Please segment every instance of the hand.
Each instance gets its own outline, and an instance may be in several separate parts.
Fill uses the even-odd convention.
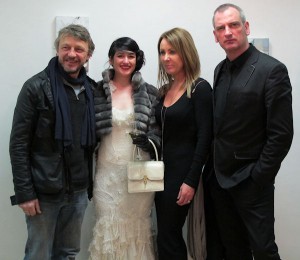
[[[133,141],[133,145],[134,144],[138,147],[144,150],[145,151],[149,151],[151,143],[150,145],[150,143],[146,134],[142,133],[129,133]]]
[[[38,214],[41,214],[41,212],[38,199],[33,200],[29,201],[19,204],[19,207],[22,208],[22,209],[27,216],[34,216]]]
[[[188,204],[192,201],[193,198],[195,193],[195,189],[184,183],[183,183],[180,188],[180,190],[177,199],[177,203],[180,207],[181,206]]]

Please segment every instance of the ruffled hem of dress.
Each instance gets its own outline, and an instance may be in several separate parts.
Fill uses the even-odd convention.
[[[92,241],[89,248],[90,254],[90,260],[126,260],[124,259],[133,260],[131,259],[140,260],[151,260],[155,259],[154,254],[155,256],[153,244],[155,233],[152,227],[150,217],[149,220],[144,219],[144,220],[133,218],[128,221],[106,217],[104,217],[98,220],[94,228]]]

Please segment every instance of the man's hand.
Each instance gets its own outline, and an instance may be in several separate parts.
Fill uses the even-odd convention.
[[[28,216],[34,216],[38,214],[41,214],[41,212],[38,199],[33,200],[29,201],[19,204],[19,207],[22,208],[23,212]]]
[[[190,203],[194,196],[195,190],[195,189],[191,187],[184,183],[183,183],[180,188],[180,190],[177,199],[177,204],[180,206],[182,206]]]

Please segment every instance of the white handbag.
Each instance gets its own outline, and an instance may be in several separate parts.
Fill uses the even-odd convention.
[[[155,151],[156,161],[142,161],[136,160],[136,153],[138,148],[134,145],[133,154],[133,161],[128,162],[127,166],[128,186],[128,193],[148,192],[163,191],[164,189],[164,165],[163,161],[158,161],[158,153],[155,145],[152,140],[148,139],[152,145]]]

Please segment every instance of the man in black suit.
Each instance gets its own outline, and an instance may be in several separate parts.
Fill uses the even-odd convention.
[[[209,248],[211,241],[208,239],[208,259],[253,260],[280,259],[274,233],[274,180],[282,162],[289,150],[293,136],[293,126],[291,86],[287,70],[284,64],[273,58],[258,51],[253,45],[249,44],[247,37],[250,32],[249,25],[241,8],[232,4],[225,4],[218,7],[214,13],[213,21],[215,41],[225,50],[227,57],[216,67],[214,77],[214,119],[213,170],[210,176],[205,176],[208,193],[211,199],[209,207],[214,213],[223,250],[223,256],[213,256]],[[210,230],[210,219],[208,219],[208,238],[213,234]]]

